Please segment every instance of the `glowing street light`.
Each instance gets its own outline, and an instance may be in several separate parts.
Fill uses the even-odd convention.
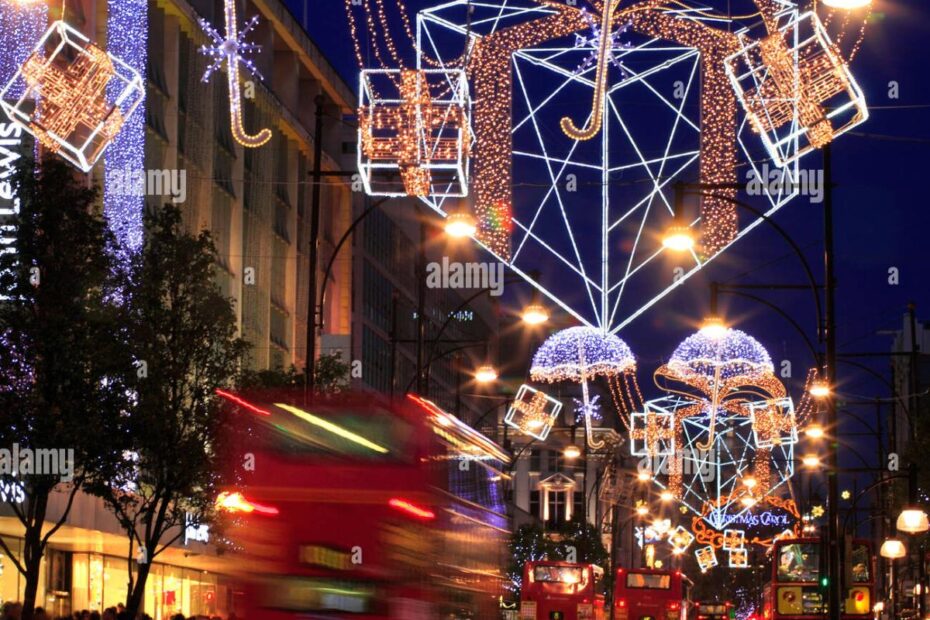
[[[802,458],[802,462],[805,467],[810,468],[815,468],[820,466],[820,457],[815,454],[807,454]]]
[[[927,532],[930,528],[930,521],[926,512],[920,508],[911,506],[903,509],[897,520],[897,530],[909,534],[917,534]]]
[[[647,470],[639,470],[637,474],[637,480],[641,482],[649,482],[652,478],[652,473]]]
[[[749,490],[754,488],[759,484],[755,477],[750,476],[743,480],[743,483]]]
[[[563,451],[563,456],[568,459],[575,459],[581,456],[582,452],[578,446],[574,445],[568,445]]]
[[[824,5],[831,8],[847,10],[853,10],[863,8],[870,5],[873,0],[822,0]]]
[[[905,557],[907,553],[906,547],[902,541],[897,539],[887,539],[882,544],[880,550],[880,555],[887,559],[899,559]]]
[[[474,376],[476,381],[479,383],[490,383],[496,381],[498,378],[498,373],[494,367],[490,365],[484,365],[477,368]]]
[[[816,381],[811,387],[809,391],[812,396],[818,399],[822,399],[830,396],[832,392],[830,385],[828,383],[821,381]]]
[[[661,501],[666,502],[672,501],[674,499],[674,495],[671,491],[666,489],[660,493],[660,497]]]
[[[662,244],[665,248],[675,252],[683,252],[691,250],[695,244],[695,240],[688,226],[674,225],[667,230],[665,235],[662,240]]]
[[[806,436],[812,439],[819,439],[824,438],[825,432],[822,426],[815,424],[806,428],[805,431]]]
[[[474,217],[470,213],[464,212],[455,212],[447,215],[444,228],[446,233],[449,237],[458,239],[471,237],[477,232],[477,223]]]
[[[649,514],[649,510],[647,506],[645,505],[641,505],[637,506],[636,511],[637,515],[643,517]]]
[[[550,319],[549,314],[545,307],[540,304],[534,303],[525,307],[522,314],[522,321],[528,325],[535,326],[546,322]]]
[[[727,332],[727,328],[723,320],[717,316],[710,316],[705,319],[701,328],[700,333],[712,339],[717,339],[725,336]]]

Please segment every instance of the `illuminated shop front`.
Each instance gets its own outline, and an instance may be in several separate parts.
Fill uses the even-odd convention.
[[[104,507],[92,498],[78,495],[69,521],[51,539],[42,566],[37,601],[54,617],[66,616],[80,610],[99,611],[126,602],[128,581],[127,555],[128,543]],[[158,556],[149,573],[143,610],[155,620],[166,620],[179,613],[187,617],[202,615],[228,618],[232,608],[233,593],[232,580],[225,574],[226,562],[209,543],[209,536],[204,527],[191,532]],[[23,600],[25,581],[6,552],[0,549],[0,602]],[[17,558],[22,555],[22,527],[17,519],[0,510],[0,536]],[[98,528],[81,527],[92,524]]]

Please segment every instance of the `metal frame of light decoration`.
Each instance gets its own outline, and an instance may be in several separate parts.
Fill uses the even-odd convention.
[[[751,121],[757,125],[756,129],[776,165],[782,168],[818,148],[810,141],[808,128],[799,124],[799,91],[807,86],[800,83],[804,71],[799,69],[798,59],[803,58],[807,60],[815,56],[825,60],[830,68],[845,87],[832,96],[829,102],[824,102],[825,116],[830,122],[839,119],[843,122],[839,128],[833,130],[831,140],[868,120],[869,112],[862,90],[831,40],[823,24],[814,12],[810,11],[796,15],[780,26],[779,30],[792,46],[794,65],[795,96],[785,99],[770,99],[771,103],[788,103],[793,109],[793,119],[782,132],[777,126],[768,131],[761,124],[761,119]],[[744,33],[739,33],[740,40],[745,44],[742,50],[726,59],[724,68],[745,111],[750,109],[747,96],[750,89],[758,89],[770,79],[771,71],[758,57],[762,41],[748,41]],[[848,99],[842,102],[834,101],[841,94],[847,95]],[[803,24],[808,24],[809,35],[802,35]],[[771,112],[766,109],[766,117],[771,121]]]
[[[94,48],[101,56],[105,55],[112,67],[112,72],[102,92],[102,105],[109,108],[103,118],[96,119],[96,125],[91,127],[82,122],[72,130],[82,141],[73,145],[69,140],[72,136],[63,136],[49,130],[41,130],[41,138],[33,127],[35,112],[29,109],[34,101],[42,98],[43,84],[28,85],[24,71],[25,65],[21,66],[0,93],[0,106],[11,120],[70,163],[85,173],[90,172],[125,122],[142,102],[145,95],[144,84],[139,73],[119,58],[103,50],[86,36],[63,21],[55,21],[45,32],[33,49],[32,57],[42,52],[42,67],[60,66],[59,60],[65,53],[74,54],[75,58],[89,56],[88,48]],[[47,48],[50,42],[55,45],[50,53]],[[66,66],[71,67],[75,61],[71,59]],[[114,121],[113,113],[118,113],[119,117]],[[60,37],[58,42],[51,39],[55,36]],[[20,94],[14,97],[9,96],[15,92]],[[87,131],[79,131],[79,127],[84,127]],[[91,153],[85,152],[93,146]]]
[[[429,91],[432,86],[439,86],[440,96],[434,99],[429,92],[430,105],[449,110],[460,110],[465,120],[458,126],[452,126],[457,144],[455,161],[448,160],[434,161],[432,157],[442,135],[449,130],[445,121],[435,134],[427,132],[423,125],[423,111],[419,103],[406,102],[401,92],[402,73],[414,70],[390,69],[366,69],[361,72],[359,80],[359,94],[360,110],[373,110],[389,106],[399,111],[406,105],[415,106],[417,159],[423,169],[431,173],[441,173],[442,177],[431,180],[429,196],[436,199],[459,198],[468,196],[469,174],[469,155],[472,139],[470,127],[469,85],[465,72],[457,69],[419,69]],[[402,197],[410,195],[405,189],[400,177],[401,167],[398,161],[372,159],[365,151],[363,129],[359,127],[357,149],[357,164],[366,193],[371,196]],[[388,178],[396,178],[397,190],[379,189],[376,175],[381,172]],[[386,86],[396,91],[389,97],[381,90]],[[417,90],[418,100],[422,86],[418,79]],[[440,79],[431,83],[432,76]],[[383,185],[390,181],[380,180]]]
[[[597,63],[577,73],[569,68],[595,50],[591,47],[546,47],[518,50],[512,56],[515,101],[521,97],[530,113],[512,119],[512,133],[526,131],[535,134],[537,145],[529,149],[515,145],[513,153],[514,164],[526,159],[544,163],[549,171],[549,190],[538,204],[527,204],[515,198],[511,255],[494,254],[561,308],[585,324],[616,333],[720,254],[702,256],[692,250],[682,276],[670,281],[660,293],[620,305],[625,288],[654,261],[664,260],[665,247],[643,256],[637,249],[644,237],[658,237],[674,216],[672,188],[676,180],[692,181],[688,174],[700,158],[698,149],[672,150],[683,134],[700,135],[699,122],[686,104],[700,90],[699,51],[653,38],[642,43],[612,49],[613,55],[629,69],[652,61],[658,64],[635,71],[618,83],[610,83],[605,100],[604,126],[596,140],[600,140],[602,160],[594,163],[574,160],[575,145],[566,157],[555,157],[546,146],[549,139],[568,140],[557,127],[539,127],[537,113],[569,85],[593,87]],[[525,0],[454,0],[422,11],[417,16],[417,38],[419,63],[426,57],[436,66],[448,70],[441,50],[457,34],[466,43],[464,54],[448,60],[449,67],[468,58],[480,38],[508,26],[553,15],[557,9]],[[667,149],[660,156],[648,157],[640,150],[630,132],[631,122],[612,100],[631,85],[642,85],[655,95],[657,103],[675,116],[671,127],[658,128],[669,132]],[[596,261],[585,261],[563,189],[567,173],[582,170],[599,172],[604,185],[600,204],[585,207],[600,210],[600,230],[584,233],[599,240],[589,246],[598,253]],[[528,245],[552,257],[588,299],[570,304],[531,275],[535,263],[521,260]],[[766,206],[759,209],[769,216],[798,195],[799,166],[796,162],[780,171],[785,182],[772,194],[763,182]],[[611,198],[610,177],[623,173],[641,173],[648,178],[646,196],[632,205]],[[760,155],[766,151],[746,118],[740,119],[736,142],[751,170],[764,180]],[[664,95],[650,82],[669,66],[684,66],[690,75],[680,102]],[[536,226],[541,214],[549,210],[563,222],[570,249],[561,251]],[[701,9],[666,9],[670,15],[728,29],[726,20],[701,15]],[[617,254],[619,228],[632,218],[639,223],[630,247]],[[552,78],[543,85],[539,79],[529,89],[522,75],[528,66],[551,70]],[[422,199],[432,208],[445,215],[457,207],[438,195]],[[791,19],[798,13],[794,3],[778,0],[779,19]],[[764,220],[746,220],[730,244],[743,237]],[[474,9],[468,23],[458,23],[454,17],[466,4]],[[628,163],[614,161],[620,151],[634,154]],[[611,149],[611,140],[624,140],[629,149]],[[586,262],[599,265],[597,274],[585,267]],[[700,227],[700,218],[689,219],[689,227]],[[742,26],[733,22],[734,32]]]
[[[752,465],[757,449],[752,421],[750,415],[740,416],[729,413],[724,417],[717,417],[714,441],[710,450],[702,450],[697,446],[708,436],[710,412],[695,416],[680,417],[681,426],[680,443],[672,455],[656,455],[654,472],[670,472],[673,466],[671,459],[680,457],[682,474],[681,495],[677,500],[695,515],[699,516],[714,529],[721,530],[730,525],[734,518],[752,509],[741,504],[741,482],[747,476],[753,474]],[[771,479],[768,489],[758,489],[760,494],[770,494],[787,483],[794,473],[794,443],[786,443],[771,447],[770,465]],[[672,395],[649,401],[649,406],[671,412],[694,405],[694,401],[677,395]],[[662,489],[669,489],[668,485],[653,476],[652,482]],[[701,471],[713,470],[712,480],[705,480]],[[718,498],[720,503],[707,510]],[[723,427],[732,432],[721,432]]]

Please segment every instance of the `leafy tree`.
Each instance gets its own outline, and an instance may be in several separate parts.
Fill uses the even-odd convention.
[[[0,287],[5,297],[0,302],[0,446],[12,451],[13,445],[33,451],[34,463],[7,463],[0,476],[0,501],[7,503],[24,528],[23,554],[15,554],[0,537],[0,547],[25,579],[23,619],[32,620],[40,575],[40,564],[50,538],[67,520],[74,498],[90,473],[108,467],[120,457],[106,431],[126,404],[118,378],[128,361],[119,346],[114,297],[110,292],[114,241],[98,208],[98,190],[79,181],[70,167],[57,158],[48,158],[36,169],[34,162],[23,162],[11,183],[20,201],[14,236],[15,252],[0,254]],[[39,450],[54,450],[43,464],[39,462]],[[44,467],[57,461],[58,472],[50,472]],[[41,464],[44,472],[34,470]]]
[[[324,394],[337,394],[348,388],[349,382],[350,363],[342,360],[341,352],[330,354],[321,354],[315,363],[314,368],[315,383],[318,391]]]
[[[129,536],[129,580],[126,611],[134,618],[142,602],[151,564],[157,556],[183,536],[186,524],[209,522],[222,481],[222,474],[229,466],[222,446],[225,411],[215,394],[216,389],[234,383],[246,346],[236,335],[237,322],[232,300],[223,295],[214,280],[215,249],[208,231],[195,236],[183,231],[180,210],[170,205],[146,215],[147,233],[143,247],[131,253],[121,282],[125,297],[120,318],[135,365],[125,378],[134,395],[128,415],[122,418],[122,434],[129,457],[119,467],[98,476],[96,488]]]

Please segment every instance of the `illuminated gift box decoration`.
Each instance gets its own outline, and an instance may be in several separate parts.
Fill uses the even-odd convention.
[[[760,40],[751,40],[742,34],[743,49],[726,59],[726,71],[755,131],[760,134],[767,150],[778,167],[786,166],[811,151],[819,148],[868,119],[869,114],[863,93],[815,12],[807,12],[788,20],[777,31]]]
[[[714,567],[718,566],[718,561],[715,550],[713,546],[707,546],[698,549],[695,553],[699,566],[702,572]]]
[[[682,553],[687,550],[694,541],[695,537],[691,532],[682,526],[680,525],[669,535],[669,542],[675,551]]]
[[[748,550],[744,548],[740,549],[736,549],[729,551],[729,568],[744,568],[748,567]]]
[[[52,24],[40,40],[35,49],[0,94],[0,104],[10,119],[25,128],[49,151],[56,153],[83,171],[89,172],[144,97],[144,86],[140,75],[122,60],[104,51],[79,32],[61,20]],[[9,97],[12,92],[21,92],[20,97]]]
[[[546,394],[527,385],[522,385],[505,418],[505,423],[536,439],[543,441],[548,437],[555,420],[562,408],[562,403]]]
[[[463,197],[468,194],[468,171],[471,136],[469,125],[469,92],[464,70],[364,70],[360,77],[360,95],[358,153],[358,166],[367,194],[374,196]]]
[[[756,448],[769,448],[782,445],[790,445],[797,444],[799,440],[799,435],[796,422],[793,400],[789,398],[783,398],[746,403],[745,407],[749,410]]]
[[[674,417],[673,413],[663,408],[658,402],[650,401],[645,403],[646,412],[632,412],[631,417],[630,431],[631,443],[631,455],[636,456],[647,456],[651,457],[670,456],[675,453],[675,440]]]
[[[745,547],[746,535],[744,530],[728,529],[725,530],[722,544],[722,548],[727,551],[731,551],[741,549]]]

